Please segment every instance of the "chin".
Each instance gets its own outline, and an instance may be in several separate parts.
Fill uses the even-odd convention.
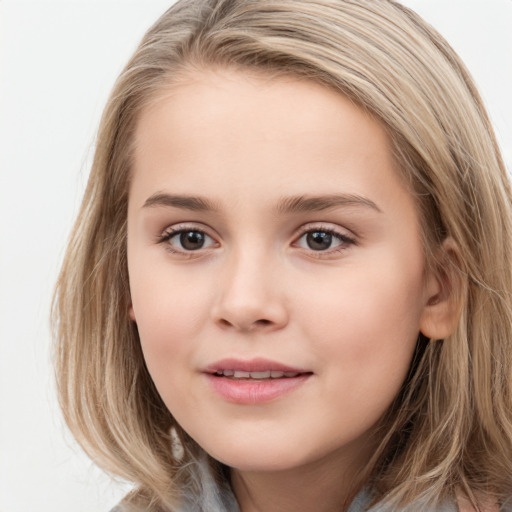
[[[299,467],[318,458],[312,453],[297,450],[297,445],[289,446],[275,443],[256,443],[246,440],[243,442],[230,442],[228,439],[227,444],[217,443],[211,451],[208,446],[204,446],[204,448],[210,456],[229,467],[240,471],[261,472],[266,472],[283,471]]]
[[[283,459],[278,457],[258,454],[259,455],[252,458],[236,456],[219,458],[221,457],[213,457],[215,458],[230,468],[243,472],[274,472],[290,470],[301,465],[299,461]]]

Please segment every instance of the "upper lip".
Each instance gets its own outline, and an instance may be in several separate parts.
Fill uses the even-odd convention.
[[[294,367],[278,362],[263,358],[256,358],[248,360],[245,360],[233,358],[226,358],[215,362],[205,367],[203,372],[213,374],[220,371],[229,370],[235,370],[247,372],[254,372],[275,371],[301,373],[310,373],[310,371],[300,368]]]

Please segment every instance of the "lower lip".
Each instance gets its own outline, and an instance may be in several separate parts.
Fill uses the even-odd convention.
[[[303,374],[296,377],[280,378],[264,380],[236,380],[207,374],[207,378],[214,391],[230,402],[240,404],[249,404],[253,405],[270,401],[282,396],[300,387],[312,374]]]

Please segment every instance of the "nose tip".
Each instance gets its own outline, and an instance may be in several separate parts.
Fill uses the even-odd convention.
[[[282,288],[272,279],[268,272],[268,267],[259,267],[267,269],[262,276],[251,272],[231,272],[230,276],[220,282],[218,299],[212,309],[213,321],[223,329],[230,329],[242,332],[269,331],[281,328],[288,323],[288,310],[285,299],[282,295]]]

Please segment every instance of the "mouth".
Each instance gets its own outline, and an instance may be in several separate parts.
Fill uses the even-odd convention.
[[[208,379],[213,390],[227,401],[240,404],[257,404],[272,401],[299,388],[313,375],[312,371],[292,367],[273,361],[262,359],[255,359],[248,361],[229,359],[223,359],[206,368],[204,372]]]
[[[272,370],[250,372],[238,370],[218,370],[211,375],[218,377],[223,377],[234,380],[266,380],[271,379],[294,378],[307,373],[312,373],[310,372],[300,372]]]
[[[293,378],[307,374],[312,374],[312,372],[298,367],[294,367],[278,362],[262,358],[257,358],[249,360],[243,360],[232,358],[227,358],[216,362],[205,368],[205,372],[215,377],[221,377],[236,380],[265,380]]]

